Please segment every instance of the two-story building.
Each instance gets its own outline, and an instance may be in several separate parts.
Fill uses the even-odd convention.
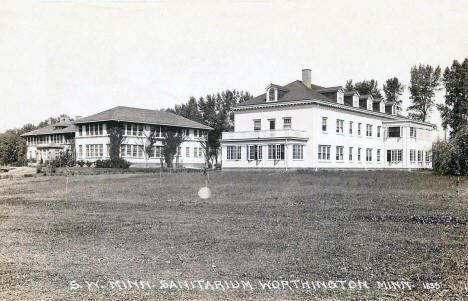
[[[435,133],[433,124],[412,120],[397,114],[396,105],[392,103],[387,103],[382,99],[375,99],[370,95],[361,95],[356,91],[345,91],[342,86],[324,87],[312,84],[310,70],[305,68],[302,72],[302,81],[295,81],[283,86],[272,84],[268,85],[265,93],[234,107],[234,131],[222,133],[222,153],[223,169],[236,168],[339,168],[371,169],[392,168],[431,168],[431,148]]]
[[[26,140],[27,146],[26,159],[41,162],[45,162],[54,159],[60,155],[60,152],[68,148],[72,148],[74,143],[75,127],[71,120],[65,118],[61,118],[60,122],[43,127],[21,135]]]
[[[181,166],[194,167],[202,167],[205,163],[205,157],[202,143],[207,137],[208,132],[211,128],[199,123],[166,111],[150,110],[130,107],[118,106],[102,112],[76,120],[75,123],[76,159],[90,162],[110,158],[110,149],[109,126],[117,124],[124,129],[123,138],[120,152],[120,156],[130,162],[134,166],[159,166],[162,159],[161,147],[163,136],[163,132],[167,129],[175,130],[181,132],[185,138],[178,150],[173,162]],[[150,133],[154,131],[157,140],[149,157],[145,153],[145,144]]]

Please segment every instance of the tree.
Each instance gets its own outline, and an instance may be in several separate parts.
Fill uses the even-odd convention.
[[[451,136],[455,135],[468,124],[468,58],[466,58],[461,65],[457,60],[454,60],[452,66],[445,69],[442,80],[444,84],[446,92],[445,97],[445,103],[437,106],[442,118],[442,125],[445,129],[449,126],[451,129]]]
[[[126,139],[124,135],[125,133],[125,129],[123,123],[119,122],[109,122],[108,125],[107,131],[109,136],[110,144],[109,143],[110,148],[109,153],[111,161],[120,159],[120,153],[122,144],[124,144]]]
[[[349,80],[346,82],[345,89],[346,92],[353,91],[355,90],[359,92],[359,94],[364,95],[370,94],[371,95],[375,98],[381,98],[382,96],[379,88],[378,87],[378,83],[376,80],[370,79],[372,80],[364,80],[360,82],[355,82],[357,83],[353,84],[353,80]]]
[[[345,85],[345,91],[348,92],[354,91],[354,87],[353,80],[350,79],[349,81],[348,79]]]
[[[396,104],[398,113],[401,113],[402,109],[402,101],[400,98],[404,91],[404,85],[399,81],[397,77],[393,77],[386,80],[386,82],[383,86],[383,91],[385,95],[385,98],[386,102],[393,102]]]
[[[145,131],[143,131],[144,137],[138,137],[139,142],[138,146],[143,152],[145,156],[146,166],[149,159],[154,152],[154,146],[158,140],[156,136],[156,129],[153,127],[151,127],[149,132]]]
[[[9,130],[4,133],[0,135],[0,165],[13,164],[23,164],[26,160],[25,156],[26,152],[26,144],[25,139],[20,136],[18,130]]]
[[[182,143],[186,138],[181,130],[176,130],[178,129],[167,127],[163,133],[163,139],[160,139],[162,143],[162,154],[166,163],[167,167],[173,169],[173,161],[174,157],[177,153],[178,149]]]
[[[421,121],[425,121],[432,111],[435,104],[434,100],[435,92],[439,90],[441,73],[441,70],[439,66],[435,68],[429,65],[421,65],[411,67],[411,77],[409,90],[411,94],[410,98],[411,104],[408,108],[409,117]]]

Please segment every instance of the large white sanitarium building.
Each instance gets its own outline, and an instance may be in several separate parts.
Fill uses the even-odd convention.
[[[405,169],[432,168],[431,147],[436,135],[434,125],[426,122],[415,121],[397,114],[395,103],[387,103],[382,99],[375,99],[370,95],[360,95],[357,91],[345,92],[342,86],[330,87],[323,87],[312,84],[310,70],[306,69],[302,71],[302,81],[295,81],[283,86],[272,84],[267,85],[265,93],[234,107],[234,131],[222,133],[222,169],[239,168],[317,168],[370,169],[393,168]]]

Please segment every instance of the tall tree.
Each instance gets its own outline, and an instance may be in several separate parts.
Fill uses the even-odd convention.
[[[463,128],[467,126],[468,122],[468,57],[461,64],[455,59],[452,66],[445,69],[442,80],[444,84],[446,92],[445,97],[445,103],[437,106],[441,114],[442,124],[446,128],[448,125],[451,129],[451,137],[459,132]]]
[[[107,130],[109,137],[109,147],[110,145],[109,155],[111,160],[116,160],[120,158],[121,147],[125,142],[126,139],[124,135],[125,135],[125,129],[123,123],[119,122],[110,122],[112,123],[108,123],[108,127]]]
[[[411,104],[407,110],[411,118],[422,121],[425,121],[432,111],[435,104],[434,96],[436,91],[440,90],[441,69],[438,65],[436,69],[429,65],[421,65],[413,66],[410,71],[411,77],[409,90],[411,94],[410,98]]]
[[[383,84],[383,89],[385,96],[385,100],[388,102],[395,102],[397,106],[397,112],[401,114],[402,108],[402,101],[400,98],[404,91],[404,85],[399,81],[397,77],[395,77],[387,79],[385,84]]]
[[[380,89],[378,87],[378,83],[376,80],[372,79],[370,80],[364,80],[360,82],[357,82],[353,84],[353,80],[348,80],[346,83],[345,87],[345,91],[347,92],[355,90],[359,92],[362,95],[370,94],[371,95],[375,98],[381,98],[382,96]]]
[[[164,130],[161,141],[162,145],[162,154],[166,163],[167,167],[173,169],[173,161],[174,157],[177,153],[178,149],[182,143],[186,138],[181,130],[177,130],[177,129],[168,127]]]
[[[345,85],[345,90],[346,92],[350,92],[354,90],[354,86],[353,81],[351,78],[349,81],[348,79]]]
[[[4,133],[0,135],[0,165],[3,165],[15,163],[23,164],[25,160],[26,148],[26,144],[25,140],[19,134],[18,130],[9,130]]]

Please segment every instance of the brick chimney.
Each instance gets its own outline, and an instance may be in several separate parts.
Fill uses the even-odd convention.
[[[302,72],[302,83],[309,88],[311,88],[311,70],[309,69],[303,69]]]

